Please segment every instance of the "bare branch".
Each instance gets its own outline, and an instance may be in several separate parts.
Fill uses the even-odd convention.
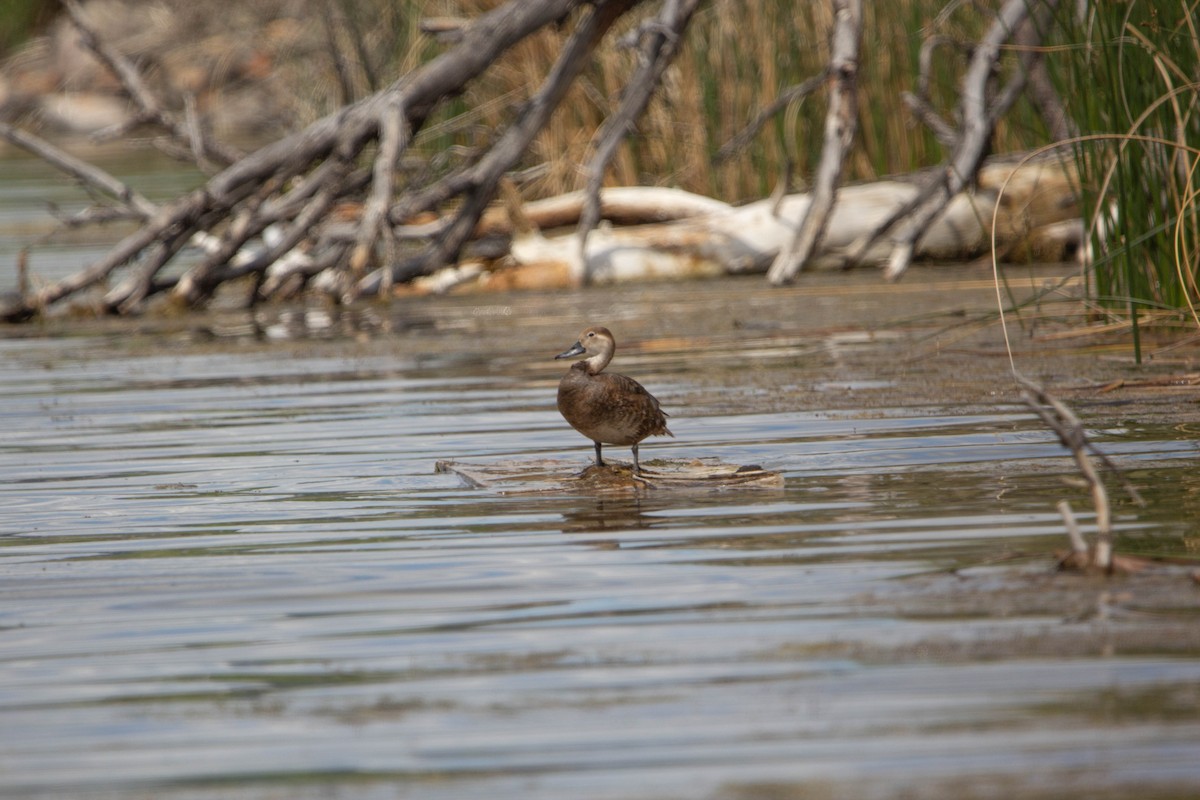
[[[1067,113],[1064,105],[1049,75],[1045,58],[1031,58],[1027,57],[1031,62],[1028,68],[1027,94],[1030,101],[1039,112],[1053,141],[1062,141],[1079,135],[1078,127]],[[1034,23],[1021,26],[1016,33],[1015,42],[1017,46],[1025,48],[1032,54],[1041,44],[1041,27],[1047,23],[1044,19]]]
[[[1089,456],[1089,452],[1099,456],[1103,464],[1120,477],[1124,487],[1134,502],[1143,505],[1144,501],[1136,490],[1121,474],[1114,464],[1091,443],[1081,422],[1068,407],[1035,382],[1018,374],[1014,378],[1022,388],[1022,399],[1058,437],[1062,445],[1070,451],[1080,472],[1089,486],[1096,514],[1098,533],[1095,547],[1091,554],[1090,567],[1107,572],[1111,571],[1113,555],[1111,509],[1107,492]],[[1072,535],[1073,548],[1078,549],[1077,535]],[[1074,519],[1067,512],[1064,516],[1070,526]]]
[[[956,50],[963,54],[969,55],[969,48],[963,43],[950,37],[938,35],[934,35],[924,39],[918,55],[918,70],[916,95],[927,104],[932,104],[931,95],[931,89],[933,65],[933,58],[939,48],[947,47]]]
[[[119,284],[104,296],[102,304],[107,310],[128,313],[141,305],[155,290],[154,282],[158,273],[185,244],[188,237],[177,235],[156,243],[152,246],[148,255],[138,267]]]
[[[1085,564],[1089,559],[1088,547],[1068,501],[1060,500],[1056,506],[1063,520],[1071,544],[1073,557],[1079,564]]]
[[[605,172],[619,145],[645,110],[658,87],[665,71],[678,52],[680,40],[698,5],[700,0],[666,0],[657,21],[647,27],[641,63],[625,90],[618,110],[605,121],[593,138],[594,154],[586,169],[585,200],[578,226],[580,261],[584,266],[584,279],[587,271],[586,246],[587,236],[600,219],[600,192]]]
[[[960,109],[962,126],[950,163],[941,169],[914,200],[900,209],[870,235],[853,247],[850,263],[857,263],[870,248],[902,222],[900,229],[893,237],[892,253],[884,276],[891,280],[899,279],[911,262],[917,242],[932,221],[943,212],[948,202],[968,185],[986,156],[994,126],[1015,100],[1024,84],[1028,66],[1025,60],[1013,74],[998,99],[989,105],[987,101],[987,88],[1003,46],[1026,20],[1032,0],[1007,0],[976,48],[964,80]],[[1043,6],[1048,10],[1057,4],[1057,0],[1044,0]]]
[[[142,218],[149,218],[158,212],[158,206],[129,186],[103,170],[77,158],[35,135],[0,122],[0,137],[40,158],[65,173],[114,198],[127,208],[134,211]]]
[[[235,262],[227,265],[221,270],[209,277],[211,282],[218,283],[261,272],[271,265],[276,263],[299,245],[310,235],[312,226],[325,214],[337,199],[336,191],[330,187],[317,193],[293,220],[282,235],[259,253],[241,263]]]
[[[829,102],[825,122],[823,150],[813,189],[811,203],[789,247],[779,253],[768,273],[768,280],[776,286],[790,281],[814,252],[819,244],[834,204],[846,154],[854,138],[857,125],[857,77],[859,49],[862,35],[862,0],[834,0],[834,26],[829,71],[830,79]]]
[[[409,140],[401,98],[393,98],[381,112],[381,132],[379,148],[374,164],[372,191],[363,212],[356,244],[350,259],[351,271],[356,275],[361,275],[367,264],[375,242],[380,235],[392,236],[386,217],[388,207],[393,195],[396,163]]]
[[[458,253],[475,228],[483,212],[494,196],[501,177],[514,165],[548,121],[572,83],[586,64],[587,58],[601,38],[618,18],[638,0],[602,0],[593,5],[589,13],[578,25],[564,46],[552,70],[517,120],[479,161],[459,174],[455,182],[470,188],[462,205],[439,239],[426,248],[424,252],[404,264],[386,267],[393,282],[409,280],[450,262]],[[352,296],[376,293],[386,280],[382,271],[376,271],[358,283],[352,291]]]
[[[720,163],[727,160],[745,149],[769,120],[792,103],[806,97],[816,91],[824,85],[828,76],[828,71],[824,70],[799,84],[791,87],[782,92],[767,106],[742,130],[722,146],[714,157],[715,162]]]
[[[125,56],[102,40],[88,21],[78,0],[64,0],[64,5],[84,43],[118,78],[140,110],[142,120],[160,125],[179,141],[186,143],[201,166],[210,159],[224,166],[234,163],[244,155],[237,149],[208,140],[197,125],[193,126],[165,109],[156,97],[146,86],[137,69]]]
[[[937,113],[927,101],[918,95],[908,92],[901,92],[901,99],[914,115],[931,130],[939,143],[948,149],[952,149],[958,141],[958,132]]]

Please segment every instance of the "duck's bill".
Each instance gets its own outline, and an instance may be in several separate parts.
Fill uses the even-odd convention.
[[[576,356],[584,353],[585,349],[580,342],[577,341],[571,348],[555,356],[555,359],[562,359]]]

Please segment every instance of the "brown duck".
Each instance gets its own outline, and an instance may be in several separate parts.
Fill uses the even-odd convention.
[[[631,446],[633,457],[633,474],[640,475],[638,444],[650,435],[673,436],[666,424],[666,413],[662,411],[658,400],[636,381],[624,375],[603,372],[615,353],[615,340],[610,331],[603,327],[589,327],[580,334],[579,338],[571,348],[554,358],[563,359],[585,354],[583,359],[574,363],[559,383],[557,408],[571,426],[594,442],[597,466],[603,466],[602,444]]]

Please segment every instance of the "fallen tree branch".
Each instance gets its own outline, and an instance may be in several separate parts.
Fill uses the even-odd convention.
[[[352,287],[346,299],[377,293],[386,281],[401,282],[427,274],[451,262],[474,231],[484,211],[495,195],[500,180],[525,152],[534,138],[544,127],[573,82],[585,65],[587,57],[616,20],[635,4],[638,0],[603,0],[595,3],[565,44],[552,70],[519,117],[481,159],[459,174],[457,181],[466,191],[466,197],[454,218],[437,239],[429,244],[421,254],[401,264],[378,270]]]
[[[859,50],[862,34],[862,0],[834,0],[834,26],[828,73],[830,77],[829,102],[825,122],[823,149],[814,184],[809,207],[789,247],[781,251],[768,271],[768,279],[774,286],[789,282],[815,252],[827,225],[836,197],[846,154],[854,138],[857,125],[857,78]]]
[[[587,279],[586,259],[583,255],[588,235],[600,219],[600,195],[604,174],[619,145],[645,110],[658,87],[665,71],[678,52],[682,36],[698,5],[700,0],[666,0],[658,19],[646,26],[645,44],[641,52],[642,62],[625,89],[619,109],[603,123],[593,138],[594,155],[585,169],[586,181],[584,192],[585,199],[578,225],[581,259],[584,266],[583,279]]]
[[[6,296],[0,307],[0,319],[23,319],[70,295],[108,278],[116,270],[144,256],[147,265],[138,280],[123,285],[141,287],[124,298],[109,297],[120,305],[146,289],[154,293],[174,285],[177,296],[190,302],[208,297],[222,260],[235,258],[241,246],[275,222],[296,219],[318,192],[336,199],[362,191],[365,183],[358,170],[333,176],[325,165],[331,161],[353,162],[370,142],[378,138],[387,107],[400,106],[409,136],[416,134],[434,109],[491,66],[507,49],[545,26],[562,20],[585,3],[581,0],[512,1],[478,17],[464,29],[459,44],[405,75],[386,89],[232,163],[200,187],[149,213],[141,227],[117,243],[104,257],[72,275],[12,298]],[[458,218],[429,249],[424,270],[454,257],[471,231],[505,169],[513,165],[559,99],[599,37],[638,0],[611,0],[587,7],[565,54],[545,93],[533,99],[528,109],[491,151],[469,169],[465,180],[447,197],[463,196]],[[201,270],[193,270],[187,281],[159,280],[153,276],[165,265],[158,263],[163,250],[150,248],[160,242],[187,242],[192,236],[211,237],[213,228],[225,231]],[[292,198],[281,194],[295,183],[306,189]],[[339,255],[335,265],[345,257],[345,247],[330,245]],[[325,181],[313,180],[321,172]]]
[[[913,202],[896,212],[888,221],[858,243],[853,249],[847,263],[851,265],[858,263],[869,249],[886,236],[891,235],[892,247],[885,275],[890,280],[897,280],[911,263],[918,241],[932,221],[942,213],[948,202],[968,186],[987,154],[989,143],[996,123],[1016,99],[1024,85],[1029,65],[1039,54],[1033,49],[1022,50],[1021,62],[996,100],[988,105],[987,90],[1003,45],[1014,36],[1019,26],[1026,22],[1032,0],[1006,0],[999,13],[977,46],[964,79],[962,95],[959,106],[962,125],[950,162],[936,173]],[[1039,5],[1048,12],[1057,4],[1057,0],[1045,0]]]

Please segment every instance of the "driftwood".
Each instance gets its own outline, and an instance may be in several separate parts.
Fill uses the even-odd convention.
[[[710,458],[685,460],[655,459],[645,462],[640,475],[633,475],[630,465],[613,462],[605,466],[590,465],[580,471],[580,462],[551,459],[517,461],[513,460],[473,463],[445,460],[436,462],[434,471],[456,475],[470,486],[506,494],[535,494],[567,491],[596,494],[640,492],[646,490],[701,490],[707,492],[728,489],[783,489],[785,481],[781,473],[764,469],[758,465],[731,465]]]
[[[732,274],[763,273],[795,239],[812,203],[810,194],[793,194],[733,207],[671,190],[626,188],[603,191],[605,214],[610,206],[645,212],[657,207],[670,221],[596,229],[582,247],[578,232],[548,237],[535,228],[514,234],[508,260],[490,269],[482,262],[451,268],[414,287],[417,291],[442,291],[456,287],[495,289],[569,286],[588,281],[600,284],[634,281],[709,277]],[[1015,166],[1004,160],[982,170],[975,192],[958,194],[932,223],[916,249],[920,257],[943,260],[968,258],[986,252],[991,242],[990,221],[997,210],[996,240],[1015,254],[1036,253],[1054,258],[1075,250],[1083,233],[1076,206],[1061,200],[1072,197],[1074,174],[1055,158]],[[809,268],[841,267],[850,249],[922,192],[919,181],[881,181],[843,187],[830,211],[821,244],[805,261]],[[572,224],[569,214],[579,211],[578,196],[537,204],[535,217],[554,222],[557,228]],[[893,243],[885,239],[859,259],[885,264]],[[1007,182],[1003,198],[996,191]]]
[[[900,181],[842,187],[841,171],[855,128],[855,79],[862,22],[862,0],[832,0],[835,21],[829,65],[820,75],[784,93],[720,152],[725,156],[749,140],[773,113],[824,84],[829,98],[823,149],[811,195],[780,196],[734,209],[710,198],[665,194],[672,190],[600,189],[612,153],[653,97],[698,5],[698,0],[666,0],[655,15],[631,26],[628,42],[641,56],[615,113],[596,131],[580,194],[531,203],[492,204],[608,31],[642,3],[637,0],[512,0],[475,19],[427,22],[449,49],[381,90],[248,155],[212,138],[187,97],[180,114],[152,92],[131,60],[97,36],[78,0],[66,0],[65,8],[90,50],[112,71],[137,109],[135,123],[162,131],[165,145],[212,175],[200,188],[158,205],[122,182],[22,130],[0,123],[0,137],[47,160],[105,199],[104,204],[63,221],[70,226],[121,218],[138,224],[105,255],[68,277],[0,297],[0,320],[24,320],[65,299],[100,286],[98,309],[112,313],[136,313],[156,294],[193,307],[208,302],[222,285],[252,276],[251,303],[310,287],[345,301],[382,293],[450,266],[455,276],[436,285],[457,285],[465,275],[492,276],[497,263],[544,269],[548,263],[570,283],[768,270],[773,282],[786,282],[805,266],[887,263],[893,278],[915,257],[963,258],[980,251],[995,198],[979,173],[994,124],[1017,97],[1037,59],[1040,26],[1026,24],[1030,14],[1042,18],[1055,1],[1007,0],[974,53],[963,86],[958,130],[942,125],[952,153],[947,165],[918,182]],[[550,72],[487,146],[439,172],[402,166],[430,114],[488,69],[513,46],[550,24],[570,31]],[[1002,50],[1019,32],[1023,48],[1018,64],[994,98],[988,91]],[[167,270],[186,251],[200,257],[184,269]],[[572,225],[576,234],[551,240],[541,232]],[[635,229],[596,227],[600,218]],[[1013,213],[1004,225],[1020,228]]]

